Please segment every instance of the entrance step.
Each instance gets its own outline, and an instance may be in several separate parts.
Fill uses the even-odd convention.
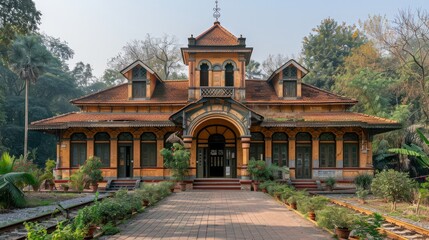
[[[316,180],[308,179],[292,179],[291,182],[294,187],[298,190],[304,190],[313,191],[318,190],[318,186],[317,185]]]
[[[198,190],[241,190],[241,186],[240,181],[239,179],[221,178],[201,178],[197,179],[194,179],[193,185],[193,189]]]
[[[106,187],[106,191],[116,191],[120,189],[134,190],[137,188],[139,188],[141,180],[131,179],[115,179],[110,181],[109,181]]]

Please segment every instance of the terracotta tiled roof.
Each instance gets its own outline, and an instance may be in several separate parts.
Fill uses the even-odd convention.
[[[312,86],[302,83],[302,97],[295,99],[285,99],[277,97],[275,90],[272,85],[266,81],[262,80],[246,80],[246,102],[254,104],[274,104],[278,103],[285,104],[321,104],[332,103],[353,105],[358,102],[352,99],[346,98]]]
[[[395,121],[387,119],[354,112],[332,112],[308,113],[310,112],[302,113],[289,113],[267,112],[259,112],[264,115],[264,121],[260,126],[279,126],[290,127],[311,126],[318,127],[341,126],[357,126],[365,128],[381,128],[398,129],[402,126]]]
[[[116,86],[102,91],[79,98],[71,101],[72,103],[77,105],[86,104],[107,104],[111,105],[118,104],[146,104],[144,103],[152,104],[156,103],[165,104],[186,104],[188,99],[188,80],[169,80],[162,83],[157,84],[154,94],[151,99],[147,100],[128,100],[128,89],[127,83]]]
[[[238,39],[231,33],[228,30],[221,26],[219,22],[215,22],[215,24],[210,28],[195,38],[196,40],[196,45],[199,46],[233,46],[238,45]]]
[[[37,121],[31,123],[30,129],[36,130],[41,129],[65,129],[71,127],[142,127],[146,126],[150,127],[161,126],[159,127],[171,126],[175,126],[169,119],[170,113],[105,113],[73,112]]]

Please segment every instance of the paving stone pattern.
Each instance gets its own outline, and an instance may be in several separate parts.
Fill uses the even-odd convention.
[[[107,239],[129,240],[134,239],[220,239],[253,239],[257,240],[286,239],[294,240],[305,239],[332,239],[328,233],[318,228],[308,221],[297,215],[275,201],[267,195],[260,192],[234,191],[188,191],[174,194],[153,207],[138,215],[128,222],[120,226],[121,232],[114,236],[102,238]]]

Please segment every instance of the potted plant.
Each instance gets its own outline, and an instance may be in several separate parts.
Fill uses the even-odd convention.
[[[179,143],[173,143],[173,147],[170,149],[164,148],[161,150],[161,154],[164,158],[164,166],[169,169],[170,169],[172,173],[172,177],[177,181],[178,181],[182,191],[186,191],[186,184],[184,181],[189,171],[189,164],[190,154],[189,150],[185,149],[185,147]]]
[[[92,187],[93,192],[96,192],[98,189],[98,182],[103,180],[102,172],[101,170],[102,164],[100,158],[96,157],[90,157],[90,158],[86,160],[85,164],[81,167],[83,172],[87,177]]]
[[[275,182],[271,181],[266,181],[259,184],[259,190],[260,188],[262,192],[266,193],[268,192],[268,188],[271,186],[274,186],[275,184]]]
[[[61,186],[64,191],[64,192],[68,192],[70,186],[68,185],[70,184],[64,183],[62,184],[61,185]]]
[[[287,201],[289,197],[290,197],[294,194],[294,190],[288,186],[284,186],[286,187],[283,187],[281,192],[280,193],[280,198],[285,204],[289,205],[288,201]]]
[[[88,239],[93,238],[94,233],[101,221],[100,215],[97,210],[101,207],[100,203],[93,204],[95,205],[84,207],[83,209],[79,210],[73,222],[73,227],[78,230],[84,230],[85,233],[86,231],[86,237],[84,238]]]
[[[335,234],[340,238],[348,239],[353,226],[358,219],[358,217],[354,213],[347,209],[342,207],[336,207],[328,206],[316,212],[317,216],[317,222],[319,226],[324,227],[328,229],[335,229]]]
[[[265,161],[261,160],[254,160],[254,158],[252,158],[249,162],[247,169],[247,170],[249,174],[252,178],[253,182],[252,181],[254,191],[258,191],[260,182],[268,180],[273,176],[273,173],[269,166],[266,165]]]
[[[299,205],[298,206],[298,210],[303,213],[308,215],[310,219],[314,221],[316,220],[316,216],[315,212],[324,208],[328,202],[328,199],[322,196],[315,196],[313,197],[306,197],[301,200]]]
[[[372,239],[376,240],[380,239],[385,239],[385,234],[382,234],[379,230],[379,229],[384,221],[384,219],[380,214],[376,213],[372,214],[374,215],[364,217],[357,220],[355,223],[353,234],[349,239]]]
[[[366,203],[366,199],[369,193],[369,190],[364,189],[359,187],[356,192],[356,196],[357,196],[361,204],[365,204]]]
[[[44,183],[45,189],[49,189],[52,192],[55,186],[53,171],[56,165],[56,162],[53,160],[48,159],[45,164],[45,169],[43,174],[40,178],[44,180]]]
[[[295,210],[297,209],[297,197],[293,195],[291,196],[287,199],[287,203],[288,202],[290,207]]]
[[[70,183],[73,189],[80,193],[83,191],[85,183],[87,180],[87,178],[83,172],[82,167],[82,165],[79,169],[70,176]]]
[[[336,179],[333,177],[328,177],[325,181],[326,187],[328,192],[329,191],[333,191],[333,189],[336,183]]]

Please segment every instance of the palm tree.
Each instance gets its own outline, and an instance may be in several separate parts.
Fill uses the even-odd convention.
[[[0,203],[5,204],[7,208],[9,206],[14,206],[19,207],[25,205],[25,195],[17,185],[36,185],[36,181],[32,175],[28,173],[22,172],[13,172],[13,167],[15,159],[6,152],[1,155],[0,161]]]
[[[28,140],[28,99],[29,83],[35,83],[39,77],[43,73],[46,66],[52,58],[51,54],[42,43],[41,39],[37,36],[32,35],[28,36],[20,36],[16,38],[11,47],[9,60],[12,69],[25,83],[25,123],[24,150],[23,154],[25,159],[27,158]]]

